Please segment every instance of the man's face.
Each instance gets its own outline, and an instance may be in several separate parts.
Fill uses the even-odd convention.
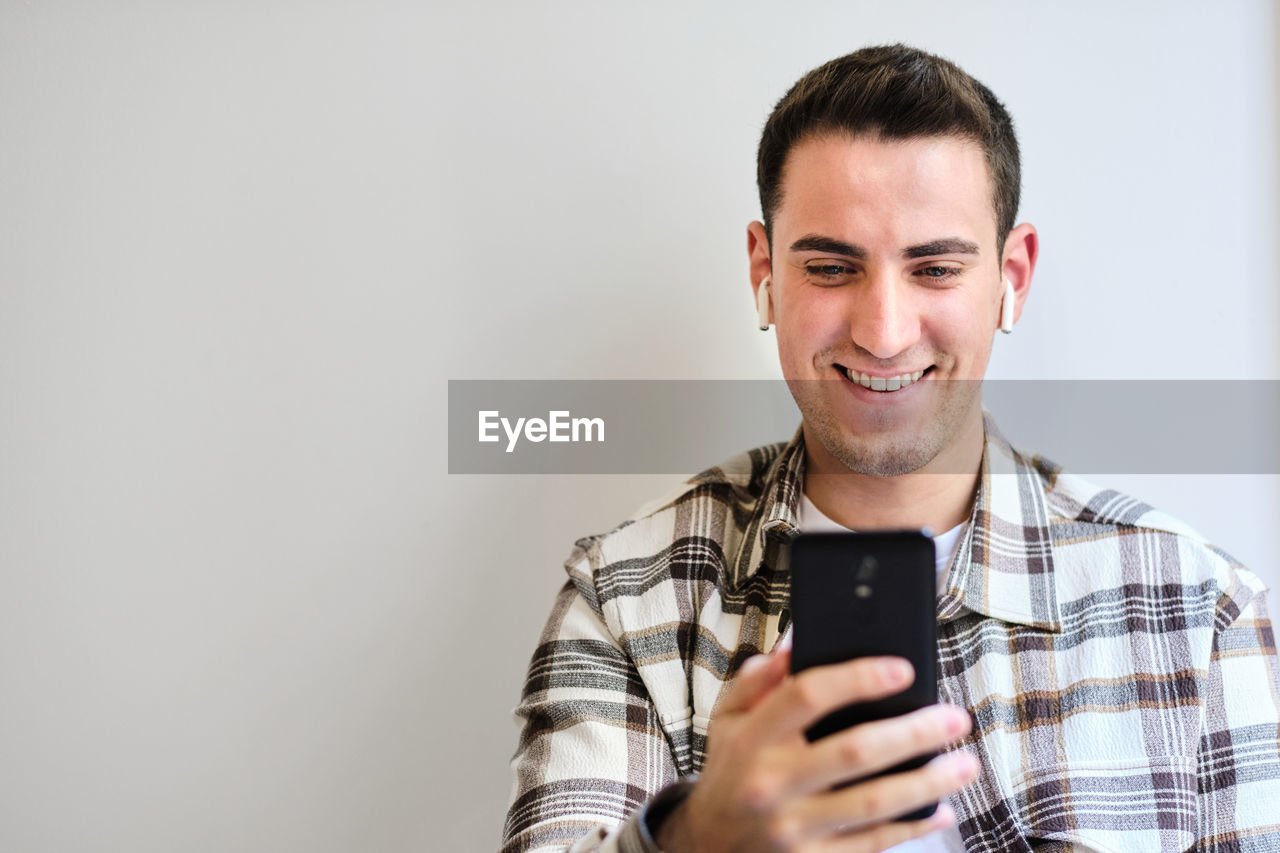
[[[960,441],[981,435],[980,385],[998,323],[1003,286],[990,179],[982,152],[977,143],[949,138],[890,141],[836,134],[805,139],[789,152],[782,178],[783,197],[773,223],[771,254],[773,314],[782,369],[803,416],[811,453],[830,454],[818,459],[864,474],[895,476],[919,470],[937,458],[936,469]]]

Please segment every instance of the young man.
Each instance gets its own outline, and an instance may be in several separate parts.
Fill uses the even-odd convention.
[[[1280,672],[1260,581],[1180,523],[1117,493],[1097,488],[1010,448],[981,409],[980,386],[996,329],[1012,330],[1030,288],[1039,239],[1031,224],[1014,225],[1019,193],[1018,151],[1009,115],[990,91],[946,60],[898,45],[864,49],[809,72],[777,105],[764,130],[757,167],[764,221],[748,226],[750,265],[762,327],[775,325],[781,365],[804,420],[791,443],[756,449],[702,474],[605,535],[581,539],[566,565],[569,575],[535,654],[518,713],[524,720],[505,850],[844,850],[1025,851],[1049,841],[1059,850],[1280,850]],[[866,659],[790,675],[786,635],[788,578],[777,562],[785,542],[801,529],[927,527],[938,532],[939,706],[808,742],[803,730],[833,709],[899,692],[914,676],[900,660]],[[917,771],[874,777],[907,758],[943,748],[944,754]],[[940,798],[945,804],[926,821],[892,819]]]

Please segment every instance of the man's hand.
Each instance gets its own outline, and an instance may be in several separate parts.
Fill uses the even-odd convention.
[[[970,715],[955,706],[934,706],[891,719],[862,724],[810,744],[804,730],[831,712],[853,703],[871,701],[902,692],[914,678],[910,665],[898,658],[866,658],[789,675],[789,649],[746,660],[717,712],[708,735],[708,753],[704,768],[687,799],[661,825],[658,841],[664,853],[711,853],[757,851],[878,851],[951,824],[955,816],[944,803],[931,818],[913,822],[893,822],[894,817],[917,809],[965,786],[977,774],[976,760],[959,751],[940,756],[922,768],[859,782],[835,791],[832,787],[894,766],[914,756],[937,750],[969,732]]]

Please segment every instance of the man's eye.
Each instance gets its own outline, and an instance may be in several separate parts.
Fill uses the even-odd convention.
[[[808,275],[813,278],[820,280],[834,280],[851,274],[853,270],[845,265],[837,264],[808,264],[805,268]]]
[[[941,266],[930,266],[922,269],[921,272],[925,277],[937,280],[945,280],[956,276],[960,274],[960,270],[956,268]]]

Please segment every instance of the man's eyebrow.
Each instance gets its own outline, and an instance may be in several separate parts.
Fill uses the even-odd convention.
[[[949,237],[936,240],[904,249],[901,256],[905,259],[912,259],[951,254],[966,254],[979,255],[979,246],[975,243],[958,237]]]
[[[865,260],[867,256],[866,250],[861,247],[843,242],[836,239],[815,234],[809,234],[796,240],[789,249],[794,252],[803,251],[816,251],[846,256],[861,260]]]

